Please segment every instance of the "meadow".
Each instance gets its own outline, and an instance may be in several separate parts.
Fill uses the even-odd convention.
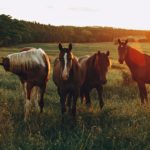
[[[150,105],[145,106],[141,106],[138,90],[136,83],[132,81],[130,73],[126,65],[120,65],[117,60],[118,56],[117,51],[117,46],[110,42],[105,43],[86,43],[82,44],[76,43],[73,44],[73,52],[76,56],[80,56],[92,54],[98,50],[105,51],[110,50],[110,58],[112,62],[112,66],[109,70],[107,77],[108,81],[104,88],[103,96],[105,105],[102,111],[99,107],[98,97],[94,89],[91,94],[92,100],[92,108],[88,109],[83,103],[82,105],[78,98],[76,123],[75,124],[66,112],[64,122],[61,121],[60,103],[56,88],[51,78],[48,83],[44,99],[45,105],[43,114],[39,114],[33,107],[30,117],[30,119],[26,124],[23,119],[24,115],[24,99],[22,95],[22,87],[18,78],[14,74],[7,72],[0,66],[0,149],[3,150],[150,150]],[[59,54],[58,44],[38,43],[34,43],[30,44],[24,44],[11,47],[4,47],[0,48],[0,55],[1,57],[11,53],[19,51],[23,47],[31,47],[42,48],[50,55],[53,67],[53,60]],[[150,54],[150,43],[130,43],[133,47],[137,48],[145,53]],[[148,91],[150,94],[150,87],[147,84]],[[51,75],[52,73],[52,67],[51,69]],[[150,100],[150,95],[148,97]]]

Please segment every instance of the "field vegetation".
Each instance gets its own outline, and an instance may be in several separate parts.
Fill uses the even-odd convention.
[[[78,99],[77,110],[77,120],[75,124],[67,113],[65,115],[65,119],[62,124],[61,120],[60,103],[56,88],[51,78],[48,84],[44,98],[45,104],[44,109],[44,113],[40,115],[33,107],[29,122],[25,123],[23,119],[24,115],[24,99],[22,93],[22,87],[18,78],[14,74],[6,72],[0,66],[0,149],[18,150],[73,150],[92,150],[90,149],[99,150],[150,150],[150,105],[142,106],[140,104],[140,100],[138,90],[136,83],[132,81],[130,73],[126,65],[120,65],[117,60],[118,59],[117,50],[117,45],[111,42],[106,42],[102,43],[91,43],[79,44],[77,43],[73,44],[73,53],[77,56],[89,55],[99,50],[103,51],[110,50],[110,58],[112,62],[112,66],[109,70],[107,77],[108,81],[104,88],[103,96],[105,104],[103,111],[99,109],[98,97],[94,89],[91,94],[92,100],[92,108],[88,109],[84,104],[81,104],[80,99]],[[4,47],[0,48],[0,56],[5,56],[10,53],[17,52],[23,47],[30,47],[43,48],[48,53],[51,58],[52,66],[54,58],[57,56],[59,51],[56,43],[52,44],[33,43],[31,44],[24,44],[11,47]],[[137,48],[145,53],[150,54],[150,43],[130,43],[133,47]],[[150,94],[150,89],[148,85],[147,87]],[[63,44],[67,46],[69,44]],[[52,73],[52,68],[51,69],[51,75]],[[148,97],[150,100],[150,95]]]

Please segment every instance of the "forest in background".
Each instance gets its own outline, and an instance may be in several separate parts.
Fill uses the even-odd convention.
[[[82,43],[89,42],[93,43],[102,42],[110,42],[114,41],[118,38],[127,38],[132,42],[136,41],[143,42],[150,42],[150,31],[138,30],[132,30],[122,29],[110,27],[102,27],[98,26],[88,27],[63,26],[46,25],[35,22],[31,22],[22,20],[13,19],[11,16],[2,14],[1,16],[0,14],[0,46],[9,46],[24,43],[38,43],[59,42],[69,42]]]

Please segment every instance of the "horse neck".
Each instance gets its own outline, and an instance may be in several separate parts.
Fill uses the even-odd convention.
[[[91,75],[93,78],[93,75],[95,80],[95,78],[99,79],[99,75],[97,69],[97,64],[95,62],[96,58],[96,54],[92,55],[87,61],[87,74],[88,78],[91,78]],[[99,67],[99,66],[98,65],[98,67]]]
[[[21,73],[20,72],[20,68],[18,68],[18,63],[19,65],[18,59],[18,55],[10,55],[12,54],[8,55],[10,66],[9,71],[15,74]]]
[[[70,71],[71,71],[71,74],[73,79],[77,84],[79,82],[80,74],[80,66],[77,59],[74,57],[72,61],[72,67]]]
[[[130,51],[131,51],[133,50],[129,47],[127,47],[127,53],[126,51],[125,61],[127,65],[129,65],[131,61],[130,56]]]
[[[133,66],[138,64],[138,62],[142,63],[144,59],[142,58],[144,58],[144,54],[141,53],[137,50],[133,48],[128,46],[127,49],[127,53],[125,57],[125,61],[126,63],[129,67],[130,68],[134,67]]]
[[[71,69],[73,73],[74,76],[75,74],[75,72],[78,71],[79,65],[79,64],[76,58],[73,58],[72,63],[72,68]]]

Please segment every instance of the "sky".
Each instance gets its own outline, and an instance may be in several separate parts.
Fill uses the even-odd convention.
[[[150,30],[150,0],[0,0],[0,14],[4,14],[12,16],[12,18],[20,19],[28,21],[34,21],[39,22],[45,24],[58,25],[62,25],[85,26],[104,26],[120,28],[135,29]]]

